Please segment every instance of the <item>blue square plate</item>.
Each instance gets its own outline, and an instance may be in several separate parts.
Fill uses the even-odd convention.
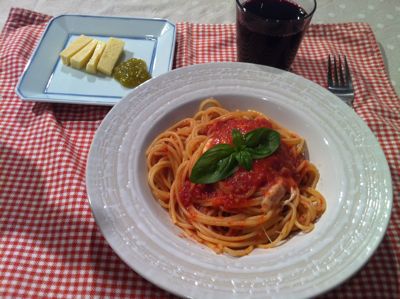
[[[47,26],[41,38],[16,87],[16,91],[22,100],[49,102],[84,104],[113,105],[132,90],[124,87],[111,77],[100,75],[93,75],[64,65],[59,57],[59,53],[81,34],[105,41],[110,37],[120,38],[125,41],[123,59],[138,58],[145,60],[153,78],[171,70],[174,53],[176,33],[175,25],[168,20],[124,17],[114,17],[79,15],[60,15],[52,19]]]

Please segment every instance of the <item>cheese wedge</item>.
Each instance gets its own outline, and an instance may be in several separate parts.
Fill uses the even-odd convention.
[[[100,58],[105,48],[106,43],[102,41],[98,41],[96,47],[92,56],[86,66],[86,71],[89,73],[95,74],[97,71],[97,66]]]
[[[92,56],[95,50],[96,46],[98,42],[97,40],[92,40],[92,41],[70,58],[70,63],[72,67],[77,69],[81,69],[86,66],[86,65]]]
[[[106,75],[111,75],[114,67],[118,60],[123,50],[124,45],[124,41],[121,40],[116,38],[111,37],[107,42],[103,53],[101,56],[97,66],[97,70],[102,73]]]
[[[76,39],[66,48],[62,51],[59,54],[62,60],[63,64],[68,65],[70,64],[70,58],[88,44],[92,41],[92,38],[82,35]]]

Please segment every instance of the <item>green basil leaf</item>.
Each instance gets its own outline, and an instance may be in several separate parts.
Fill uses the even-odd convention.
[[[257,128],[245,134],[244,139],[245,137],[245,142],[248,147],[252,147],[252,148],[260,144],[260,143],[264,143],[263,140],[265,140],[270,131],[272,131],[272,130],[265,128]]]
[[[241,166],[248,171],[250,171],[252,168],[252,164],[253,160],[252,155],[249,151],[245,150],[243,150],[241,151],[236,153],[235,156],[235,157],[239,164]]]
[[[237,129],[233,129],[232,132],[232,137],[233,143],[237,149],[241,149],[240,148],[245,146],[245,140],[243,134]]]
[[[203,171],[199,172],[195,171],[195,167],[193,168],[192,173],[190,177],[190,181],[194,183],[201,184],[209,184],[217,182],[226,178],[232,175],[236,169],[238,163],[233,154],[220,160],[216,163]]]
[[[193,168],[189,180],[190,178],[190,182],[203,184],[211,183],[207,181],[214,181],[216,177],[220,177],[222,172],[224,176],[226,171],[225,167],[228,167],[223,163],[228,163],[224,160],[228,158],[234,153],[235,150],[233,146],[228,144],[218,144],[208,150],[198,159]],[[235,165],[233,168],[237,166]]]
[[[281,138],[279,133],[271,129],[263,128],[259,128],[249,132],[244,135],[237,129],[232,130],[233,145],[227,144],[220,144],[213,147],[204,153],[195,164],[189,178],[191,182],[201,184],[210,184],[224,179],[232,175],[239,165],[248,171],[252,170],[253,159],[262,159],[274,153],[279,147]]]
[[[268,130],[264,133],[262,133],[262,137],[257,145],[247,149],[250,153],[251,154],[253,159],[261,159],[269,156],[275,152],[279,147],[280,143],[280,134],[276,131],[268,129],[265,130]]]

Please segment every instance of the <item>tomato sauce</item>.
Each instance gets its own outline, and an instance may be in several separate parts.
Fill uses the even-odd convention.
[[[208,129],[207,135],[211,138],[211,145],[216,145],[221,143],[230,144],[232,143],[232,129],[238,129],[242,134],[246,134],[248,132],[261,127],[268,128],[272,128],[272,124],[267,120],[263,118],[259,118],[254,120],[240,119],[232,119],[225,121],[217,122],[210,126]]]
[[[188,180],[185,182],[180,194],[181,201],[184,206],[194,205],[198,202],[211,199],[212,205],[226,211],[236,210],[247,206],[249,202],[246,196],[252,190],[274,184],[278,178],[282,178],[288,189],[299,181],[295,170],[300,161],[290,153],[290,147],[284,143],[282,141],[277,151],[270,156],[262,159],[254,160],[252,168],[249,172],[241,167],[231,176],[217,183],[205,185],[192,183]],[[234,119],[216,123],[209,127],[207,135],[211,138],[211,146],[223,143],[232,143],[232,129],[237,129],[244,134],[259,127],[271,128],[272,126],[268,120],[259,118],[254,120]]]

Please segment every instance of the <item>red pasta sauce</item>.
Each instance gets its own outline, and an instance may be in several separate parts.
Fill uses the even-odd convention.
[[[281,141],[278,150],[271,155],[265,158],[253,161],[252,169],[248,171],[241,167],[236,170],[233,175],[219,182],[212,184],[193,184],[187,179],[184,184],[180,193],[180,198],[183,205],[187,207],[191,205],[196,206],[196,202],[204,200],[211,200],[212,205],[219,208],[224,211],[236,211],[249,205],[249,191],[272,185],[280,178],[288,188],[299,181],[295,169],[299,164],[301,159],[292,154],[288,145]],[[228,144],[232,144],[232,130],[237,129],[243,134],[261,127],[268,128],[272,128],[272,124],[267,120],[263,118],[250,120],[246,119],[232,119],[225,121],[216,122],[208,128],[207,134],[210,140],[207,146],[210,148],[215,145],[223,143]]]

